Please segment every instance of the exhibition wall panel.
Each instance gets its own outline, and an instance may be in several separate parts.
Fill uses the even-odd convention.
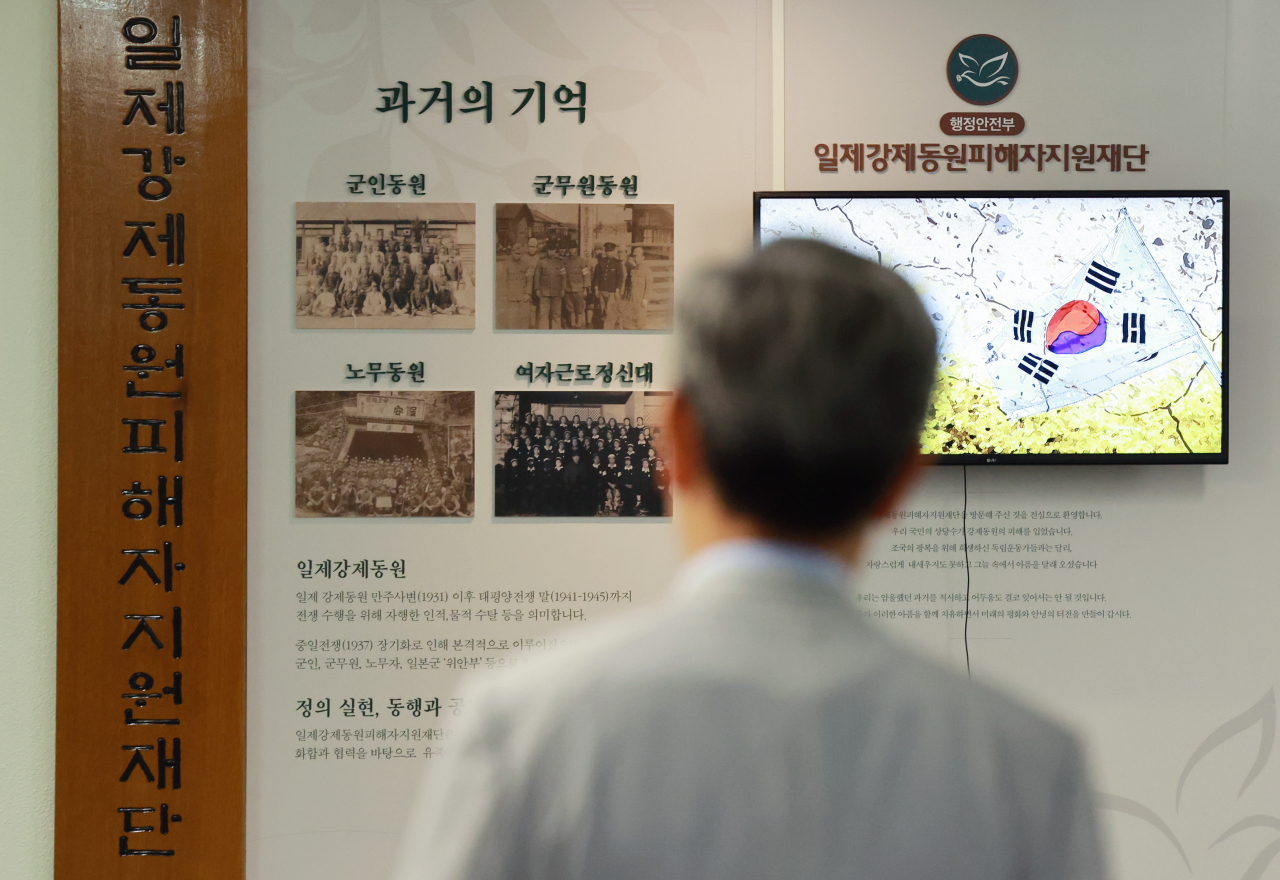
[[[591,623],[659,599],[676,564],[656,435],[674,375],[668,348],[676,298],[698,267],[750,247],[751,191],[770,182],[767,3],[313,3],[275,1],[250,5],[250,373],[249,877],[384,875],[390,869],[408,803],[423,771],[449,754],[452,730],[465,711],[459,683],[468,672],[523,663],[573,639]]]
[[[949,6],[922,2],[886,8],[795,1],[786,3],[786,184],[789,189],[932,190],[1227,189],[1231,190],[1232,372],[1231,464],[1224,467],[1018,467],[936,471],[880,537],[855,591],[893,632],[941,656],[964,662],[964,618],[954,597],[971,594],[967,645],[974,673],[1026,696],[1083,731],[1089,746],[1102,813],[1119,877],[1238,876],[1271,860],[1270,839],[1237,833],[1249,816],[1274,815],[1280,795],[1280,767],[1271,757],[1277,654],[1268,634],[1278,612],[1267,548],[1275,489],[1273,351],[1258,334],[1276,320],[1274,226],[1280,176],[1255,148],[1276,138],[1273,87],[1263,71],[1257,35],[1276,32],[1274,13],[1253,3],[1083,3],[1052,10],[995,2]],[[948,54],[969,34],[995,34],[1016,53],[1016,82],[998,104],[971,106],[949,85]],[[1215,245],[1209,225],[1191,235],[1151,243],[1152,251],[1175,249],[1172,271],[1185,281],[1212,282],[1195,268]],[[1019,134],[948,130],[946,113],[1018,116]],[[820,144],[863,144],[864,169],[846,161],[830,172],[819,167]],[[970,564],[965,568],[959,526],[967,502]],[[888,144],[883,172],[871,165],[869,146]],[[1060,231],[1065,258],[1079,230],[1073,224]],[[1185,411],[1170,401],[1162,411],[1173,428]],[[913,144],[915,167],[893,154],[898,145]],[[946,149],[961,144],[969,162],[947,162]],[[829,59],[842,57],[845,75],[833,78]],[[1196,57],[1199,75],[1186,78],[1184,60]],[[1001,74],[997,60],[981,75],[986,82]],[[930,145],[945,157],[926,167]],[[1017,293],[997,285],[993,298]]]
[[[218,380],[248,370],[247,873],[251,878],[385,876],[418,778],[448,754],[466,675],[523,662],[572,641],[595,621],[661,600],[677,561],[661,457],[661,415],[676,378],[669,337],[675,306],[701,266],[738,255],[751,245],[753,190],[1230,189],[1234,374],[1230,465],[938,468],[882,527],[851,589],[867,616],[924,651],[1027,698],[1084,734],[1119,878],[1261,875],[1271,857],[1280,775],[1272,754],[1276,657],[1268,507],[1275,485],[1272,326],[1280,181],[1266,148],[1279,134],[1269,38],[1280,30],[1276,11],[1255,2],[1080,4],[1054,11],[992,0],[963,5],[730,0],[599,4],[497,0],[428,5],[390,0],[253,0],[248,5],[248,347]],[[1147,246],[1176,250],[1180,284],[1201,278],[1218,233],[1206,225],[1189,237]],[[1166,402],[1173,438],[1186,411]]]

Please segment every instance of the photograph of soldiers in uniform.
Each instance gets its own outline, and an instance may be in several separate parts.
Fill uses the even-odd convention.
[[[500,329],[587,330],[668,330],[672,328],[673,290],[674,205],[614,204],[497,204],[496,213],[495,326]]]
[[[296,326],[301,329],[472,329],[475,321],[475,204],[357,202],[349,203],[297,203],[295,298]]]
[[[671,399],[670,392],[624,391],[576,392],[536,391],[532,392],[498,392],[495,396],[494,444],[495,516],[586,517],[663,517],[670,516],[671,476],[657,446],[664,409]]]
[[[299,391],[295,393],[295,512],[298,517],[471,517],[474,511],[474,393],[441,391],[411,392]]]

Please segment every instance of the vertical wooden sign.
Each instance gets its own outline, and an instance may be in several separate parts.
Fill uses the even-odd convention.
[[[60,7],[59,451],[57,744],[55,874],[57,878],[230,878],[244,876],[244,786],[246,378],[246,113],[244,0],[62,0]]]

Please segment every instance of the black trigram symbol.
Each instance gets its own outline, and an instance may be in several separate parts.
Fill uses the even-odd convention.
[[[1028,310],[1017,310],[1014,315],[1013,322],[1013,334],[1016,341],[1031,343],[1031,330],[1034,320],[1034,313]]]
[[[1122,342],[1144,344],[1146,343],[1145,321],[1146,315],[1141,313],[1124,313],[1122,321]]]
[[[1117,285],[1120,273],[1093,260],[1087,272],[1086,281],[1094,287],[1107,293],[1112,293]]]
[[[1043,384],[1048,382],[1059,367],[1057,363],[1027,353],[1017,367]]]

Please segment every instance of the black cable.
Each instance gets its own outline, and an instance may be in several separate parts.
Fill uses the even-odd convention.
[[[964,634],[964,644],[966,660],[966,668],[968,676],[971,680],[971,670],[968,637],[970,590],[969,546],[967,530],[967,465],[962,465],[963,489],[962,528],[964,542],[964,554],[966,574],[966,588]]]

